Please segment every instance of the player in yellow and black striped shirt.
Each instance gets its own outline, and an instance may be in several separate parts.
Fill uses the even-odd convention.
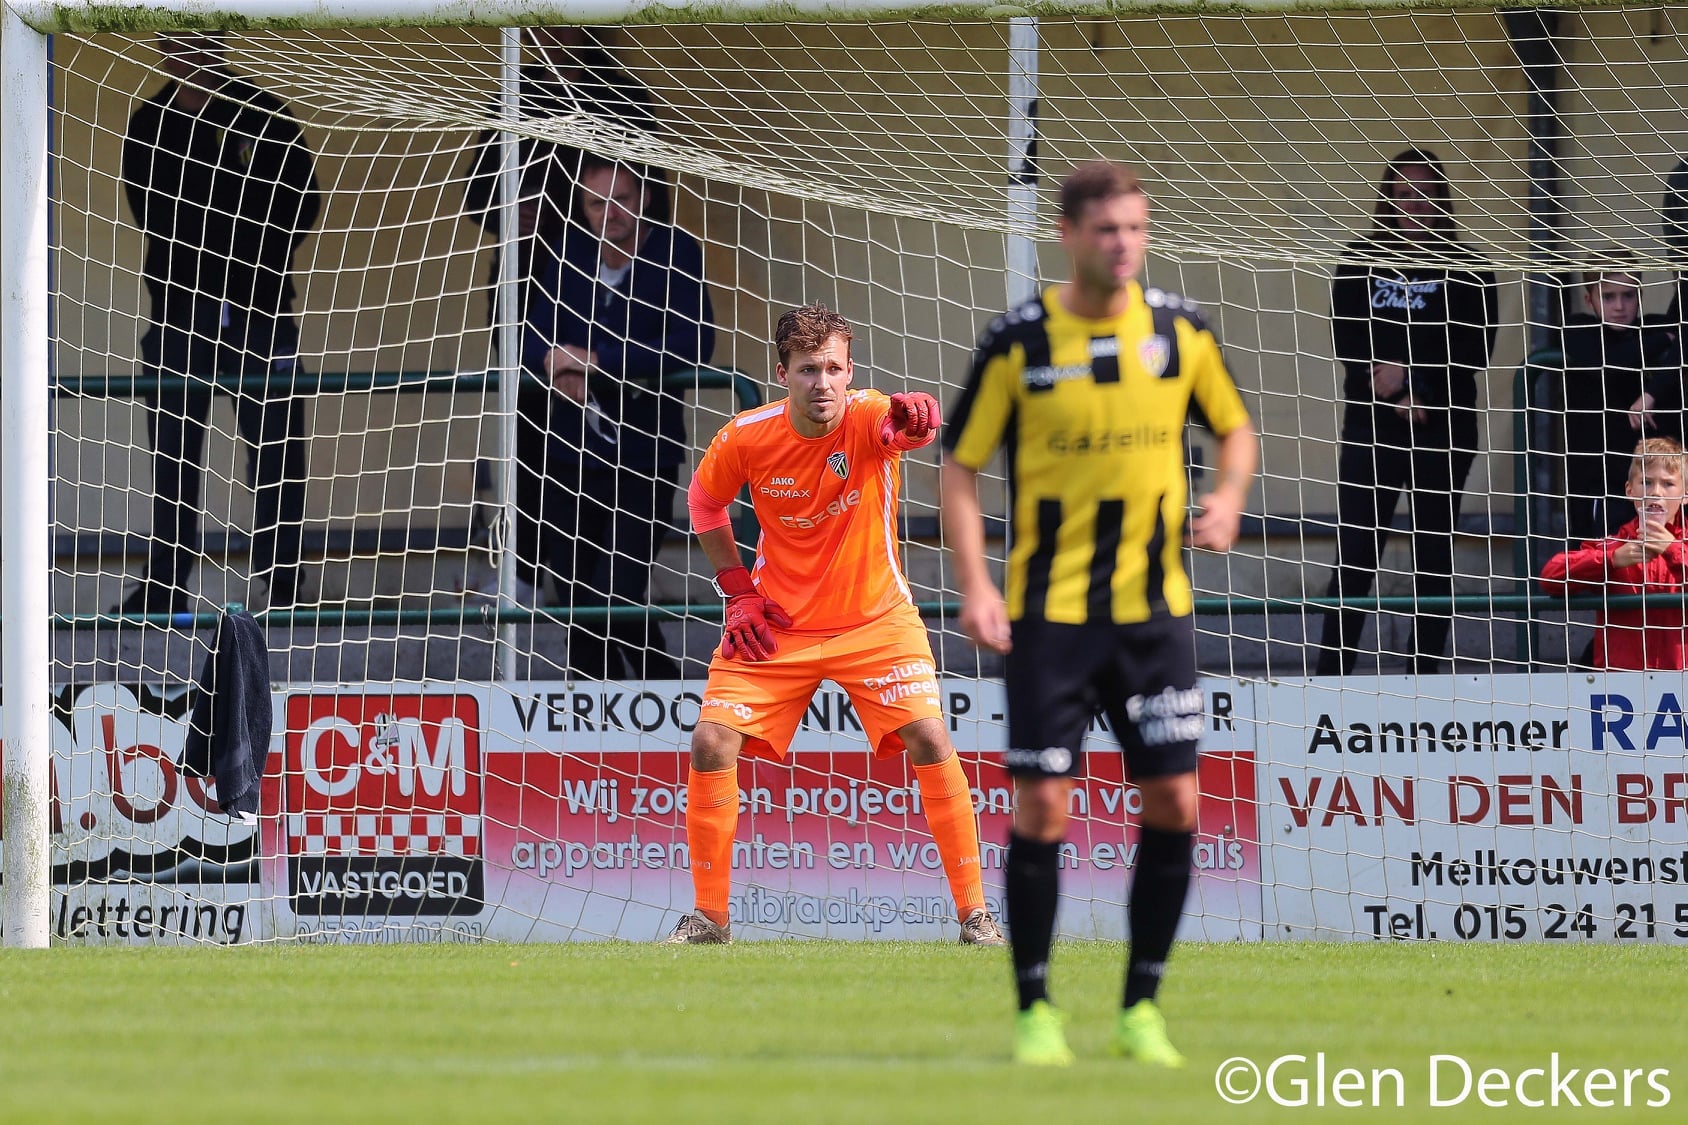
[[[1137,283],[1147,243],[1148,201],[1135,175],[1123,166],[1081,165],[1062,184],[1060,230],[1072,266],[1069,280],[990,324],[981,341],[965,391],[948,419],[942,480],[944,524],[963,598],[959,624],[975,643],[1005,654],[1010,746],[1005,757],[1017,792],[1006,866],[1007,905],[1020,1007],[1013,1051],[1018,1062],[1062,1066],[1073,1059],[1047,995],[1046,976],[1058,896],[1058,848],[1067,831],[1068,800],[1084,734],[1096,712],[1108,715],[1142,795],[1141,831],[1128,909],[1131,943],[1123,1005],[1112,1043],[1116,1052],[1164,1066],[1183,1065],[1153,1001],[1188,889],[1197,806],[1196,750],[1204,716],[1196,669],[1191,587],[1182,562],[1186,497],[1183,428],[1190,417],[1203,421],[1219,436],[1218,484],[1188,528],[1191,546],[1224,551],[1234,543],[1257,458],[1256,437],[1213,335],[1192,303]],[[1012,507],[1005,598],[992,581],[986,563],[976,476],[1000,446],[1006,448]]]

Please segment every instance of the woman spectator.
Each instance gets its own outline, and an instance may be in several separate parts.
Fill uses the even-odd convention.
[[[1415,597],[1446,597],[1452,594],[1453,535],[1464,485],[1478,445],[1477,382],[1489,364],[1498,320],[1496,281],[1474,250],[1458,238],[1449,182],[1440,160],[1425,150],[1411,149],[1394,156],[1383,172],[1371,230],[1349,246],[1332,284],[1334,353],[1343,370],[1344,412],[1338,470],[1338,533],[1336,566],[1329,589],[1331,597],[1356,598],[1367,596],[1402,493],[1409,495]],[[1348,674],[1354,669],[1366,611],[1343,607],[1327,611],[1317,669],[1320,675]],[[1415,611],[1413,636],[1406,653],[1412,672],[1435,671],[1452,627],[1450,612],[1440,609]]]

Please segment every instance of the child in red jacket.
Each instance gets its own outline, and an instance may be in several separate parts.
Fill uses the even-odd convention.
[[[1681,592],[1688,587],[1688,551],[1683,518],[1688,462],[1683,446],[1672,438],[1655,437],[1637,444],[1624,491],[1634,502],[1638,515],[1609,538],[1585,542],[1580,549],[1560,553],[1547,563],[1539,579],[1545,591],[1554,596],[1597,591],[1617,595]],[[1592,653],[1594,667],[1612,670],[1680,670],[1688,667],[1684,610],[1679,606],[1650,606],[1601,612]]]

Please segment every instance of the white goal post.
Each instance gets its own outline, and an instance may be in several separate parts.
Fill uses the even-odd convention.
[[[719,633],[680,504],[648,584],[682,677],[575,676],[513,600],[522,332],[518,255],[524,142],[544,141],[655,169],[672,193],[673,224],[701,243],[718,342],[683,374],[691,458],[738,404],[693,378],[700,368],[770,386],[769,327],[779,308],[824,298],[853,321],[864,384],[958,396],[978,329],[1064,270],[1052,216],[1064,170],[1098,156],[1138,165],[1156,206],[1148,282],[1200,302],[1217,329],[1264,442],[1246,538],[1230,556],[1190,555],[1212,719],[1192,933],[1214,937],[1516,937],[1687,938],[1688,783],[1668,753],[1688,751],[1680,672],[1597,671],[1580,659],[1595,619],[1631,603],[1545,599],[1532,582],[1547,554],[1569,545],[1559,319],[1588,311],[1585,271],[1636,278],[1650,329],[1681,351],[1683,312],[1664,322],[1688,230],[1687,9],[1578,7],[1540,17],[1490,8],[1286,3],[1101,5],[450,3],[179,0],[172,4],[8,3],[0,33],[0,152],[0,627],[4,945],[107,939],[106,907],[226,911],[171,940],[306,939],[332,932],[489,937],[653,937],[688,894],[677,805],[696,677]],[[238,846],[244,890],[106,892],[183,859],[161,828],[203,815],[169,759],[203,634],[118,631],[105,611],[153,540],[143,410],[54,394],[145,377],[136,342],[147,322],[139,241],[116,164],[128,116],[161,79],[154,32],[226,30],[237,69],[292,108],[317,158],[324,215],[294,260],[305,360],[341,387],[312,397],[305,492],[314,618],[277,616],[276,802]],[[1447,598],[1412,599],[1426,568],[1402,533],[1378,557],[1358,676],[1314,675],[1335,547],[1345,395],[1332,333],[1331,276],[1372,221],[1384,162],[1403,149],[1434,149],[1450,174],[1454,218],[1495,282],[1497,317]],[[787,772],[745,767],[746,857],[733,900],[751,935],[939,935],[947,924],[908,784],[866,761],[845,709],[824,697]],[[931,457],[905,470],[906,569],[925,609],[990,850],[1002,826],[1000,687],[943,616],[951,607]],[[585,108],[534,113],[519,97],[525,26],[599,27],[657,107],[644,125]],[[1085,783],[1063,932],[1117,937],[1132,790],[1115,760]],[[241,602],[252,551],[240,420],[219,401],[208,425],[203,550],[194,604]],[[343,915],[306,902],[330,872],[417,874],[405,847],[473,862],[475,891],[419,913],[342,891]],[[497,136],[496,223],[465,224],[467,169],[484,136]],[[1413,616],[1453,618],[1446,675],[1413,663]],[[986,474],[988,511],[1000,518],[1005,487],[1000,466]],[[401,405],[375,394],[392,374],[419,392]],[[1501,870],[1533,881],[1512,899],[1491,878]],[[1679,193],[1683,230],[1660,223]]]
[[[0,271],[4,276],[0,310],[0,412],[7,439],[0,454],[0,521],[6,529],[0,543],[0,617],[6,625],[0,643],[0,679],[14,690],[0,729],[4,744],[0,798],[4,803],[4,892],[0,919],[6,945],[45,947],[48,937],[47,911],[50,886],[48,701],[50,685],[48,443],[50,433],[48,371],[47,113],[48,67],[46,40],[8,7],[0,33],[0,97],[0,145],[11,151],[11,170],[0,203]]]

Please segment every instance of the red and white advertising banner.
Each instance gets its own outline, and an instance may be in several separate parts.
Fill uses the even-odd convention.
[[[1578,674],[1384,678],[1367,681],[1363,693],[1332,679],[1261,686],[1256,693],[1263,870],[1266,937],[1477,940],[1688,940],[1688,734],[1683,723],[1688,680],[1682,673]]]
[[[259,826],[217,813],[214,784],[184,777],[178,769],[194,689],[66,687],[55,696],[53,783],[54,926],[61,940],[235,943],[274,937],[337,941],[656,938],[693,904],[684,825],[685,745],[698,716],[698,684],[654,682],[623,684],[284,685],[274,692],[275,724]],[[786,762],[743,762],[732,903],[738,935],[954,938],[954,910],[907,759],[874,760],[845,694],[828,684],[816,697]],[[1257,938],[1262,918],[1251,686],[1211,680],[1192,891],[1183,934],[1214,939]],[[1124,933],[1124,899],[1136,848],[1137,790],[1124,780],[1118,747],[1100,722],[1090,740],[1062,864],[1063,933],[1114,938]],[[1001,684],[948,678],[939,686],[979,814],[987,901],[999,913],[1010,803]]]
[[[290,690],[277,712],[283,727],[280,767],[267,777],[265,830],[266,885],[275,889],[277,918],[283,933],[310,929],[319,919],[334,919],[333,929],[366,921],[374,928],[391,926],[400,939],[422,922],[437,931],[445,919],[482,919],[487,912],[483,837],[486,766],[483,755],[486,689],[476,686],[423,692],[396,685],[365,685],[324,690]],[[461,927],[461,934],[484,933],[483,929]]]
[[[697,684],[493,685],[486,722],[486,872],[487,932],[500,936],[656,938],[693,904],[684,821],[687,735],[698,717]],[[734,851],[731,908],[736,934],[754,938],[796,934],[837,938],[954,936],[954,911],[907,758],[874,759],[845,693],[827,684],[818,694],[785,762],[744,760],[739,768],[741,814]],[[1249,693],[1228,681],[1207,682],[1212,731],[1202,769],[1203,796],[1195,850],[1197,868],[1185,933],[1217,939],[1257,938],[1261,919]],[[1122,779],[1122,758],[1110,735],[1099,729],[1089,738],[1083,780],[1074,797],[1075,828],[1063,850],[1061,930],[1074,936],[1122,936],[1124,892],[1135,852],[1137,791]],[[943,678],[942,701],[979,810],[986,900],[999,913],[1011,783],[999,763],[1006,732],[1000,683]]]

